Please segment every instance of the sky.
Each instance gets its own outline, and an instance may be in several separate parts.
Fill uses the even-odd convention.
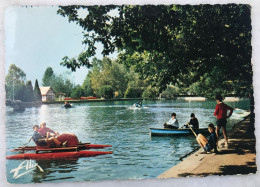
[[[5,62],[5,74],[8,74],[9,65],[14,64],[25,72],[27,81],[31,79],[33,86],[36,79],[38,80],[40,87],[41,85],[43,75],[47,67],[52,67],[55,74],[63,74],[71,71],[65,67],[59,64],[64,56],[73,57],[77,57],[86,47],[82,45],[83,35],[83,29],[74,23],[73,22],[69,23],[67,18],[57,14],[58,7],[46,6],[26,6],[17,6],[15,7],[8,7],[5,12],[5,53],[6,57]],[[88,72],[87,67],[82,67],[75,72],[72,72],[69,77],[71,81],[77,84],[82,84]],[[97,58],[102,58],[100,52],[102,48],[97,46],[99,50]]]

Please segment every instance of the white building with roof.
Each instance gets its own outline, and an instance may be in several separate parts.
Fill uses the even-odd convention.
[[[50,87],[40,87],[41,94],[42,98],[42,101],[55,101],[55,94],[52,88]]]

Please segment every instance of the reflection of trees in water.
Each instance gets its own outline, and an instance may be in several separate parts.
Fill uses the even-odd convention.
[[[35,162],[45,171],[43,172],[42,173],[39,169],[35,169],[33,172],[32,177],[32,182],[36,183],[40,183],[46,181],[58,180],[62,179],[64,180],[74,178],[76,178],[71,175],[71,176],[62,175],[64,174],[73,172],[78,170],[78,164],[79,166],[78,159],[68,159],[64,160],[39,160]]]

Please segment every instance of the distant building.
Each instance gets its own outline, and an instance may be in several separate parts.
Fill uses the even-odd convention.
[[[65,97],[66,94],[61,92],[57,92],[55,93],[56,97],[56,99],[57,97],[59,101],[63,101]]]
[[[42,101],[55,101],[55,94],[52,88],[50,87],[40,87],[41,97],[42,95]]]

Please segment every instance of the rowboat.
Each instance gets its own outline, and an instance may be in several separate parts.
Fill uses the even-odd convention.
[[[136,110],[145,109],[149,108],[147,107],[142,106],[144,105],[137,104],[133,104],[133,105],[129,107],[129,109],[134,110],[138,109]]]
[[[70,104],[64,104],[64,108],[67,108],[65,109],[70,108],[73,106]]]
[[[23,152],[23,153],[14,155],[10,155],[5,158],[8,159],[40,159],[44,160],[53,159],[66,159],[84,157],[90,157],[100,155],[111,154],[114,152],[108,151],[95,151],[85,150],[88,149],[100,149],[108,147],[113,147],[110,145],[92,144],[88,143],[83,143],[79,142],[77,137],[73,134],[69,133],[65,133],[58,136],[57,139],[62,143],[66,142],[67,147],[54,147],[50,144],[45,146],[38,146],[40,145],[33,146],[29,146],[19,147],[16,149],[10,150],[12,151],[16,151]],[[26,151],[36,151],[32,153],[24,153]]]
[[[193,133],[190,128],[176,129],[160,128],[149,128],[150,132],[150,136],[172,136],[189,135],[193,135]],[[208,128],[203,128],[199,129],[193,129],[196,134],[200,134],[198,133],[204,134],[208,134],[209,132],[208,133]]]

